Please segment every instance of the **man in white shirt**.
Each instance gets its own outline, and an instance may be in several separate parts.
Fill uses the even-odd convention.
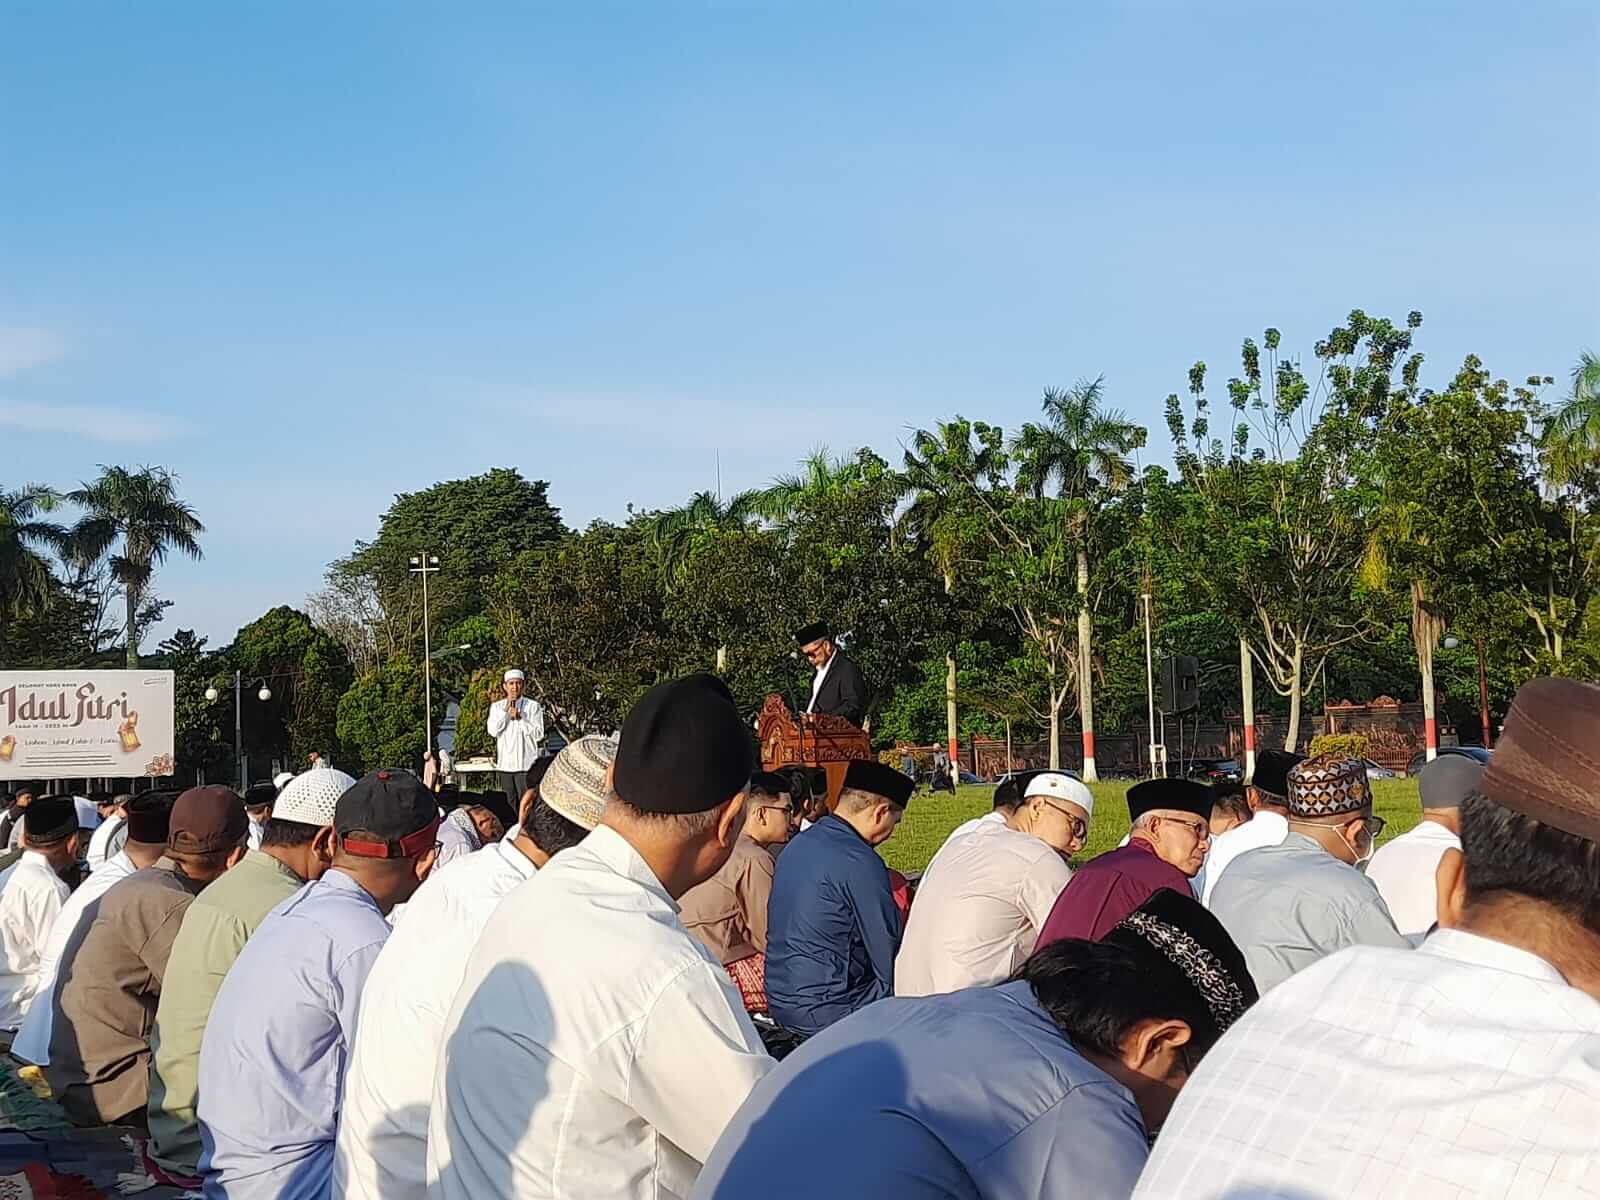
[[[63,875],[77,866],[80,849],[88,837],[80,830],[77,812],[72,796],[45,796],[32,800],[22,820],[22,857],[0,874],[0,1029],[17,1030],[41,987],[45,948],[53,923],[71,894]]]
[[[1017,772],[1004,780],[994,790],[992,811],[963,822],[950,833],[924,869],[919,885],[919,893],[937,864],[942,861],[962,837],[986,825],[1004,825],[1022,802],[1022,791],[1032,779],[1043,772],[1039,771]]]
[[[89,798],[95,805],[100,820],[94,823],[85,856],[86,869],[90,872],[97,871],[120,851],[122,844],[126,842],[126,806],[131,798],[127,793],[111,796],[105,792]]]
[[[1478,787],[1484,766],[1464,756],[1444,755],[1427,764],[1418,777],[1423,819],[1414,827],[1377,850],[1367,867],[1366,874],[1377,888],[1400,932],[1418,944],[1437,920],[1438,904],[1436,877],[1440,861],[1447,850],[1460,848],[1460,806],[1466,796]]]
[[[427,1194],[426,1171],[428,1119],[444,1026],[470,954],[498,902],[560,852],[580,843],[599,821],[606,797],[606,774],[616,752],[613,740],[591,735],[564,747],[542,779],[537,798],[523,813],[516,837],[494,842],[434,873],[419,890],[373,965],[363,996],[354,1047],[346,1080],[334,1161],[332,1194],[335,1200],[424,1200]]]
[[[427,1157],[429,1196],[439,1200],[480,1200],[491,1195],[544,1200],[560,1197],[655,1200],[685,1197],[716,1140],[751,1090],[773,1065],[721,964],[680,923],[676,898],[713,875],[728,858],[740,830],[752,760],[750,736],[724,683],[707,674],[656,685],[633,708],[622,727],[603,823],[578,847],[565,851],[500,902],[478,939],[445,1026],[431,1109]]]
[[[937,873],[927,876],[919,889],[895,964],[895,995],[922,996],[1002,982],[1032,953],[1038,935],[1071,874],[1066,859],[1085,844],[1094,798],[1086,785],[1060,772],[1040,772],[1027,783],[1022,804],[1002,822],[983,821],[950,848]]]
[[[50,1064],[49,1048],[54,1016],[54,995],[61,958],[75,931],[94,920],[98,901],[113,885],[136,871],[154,865],[166,852],[169,819],[176,793],[169,791],[150,791],[133,798],[126,797],[128,838],[122,848],[101,864],[74,890],[54,921],[41,955],[39,992],[24,1017],[11,1050],[13,1056],[42,1067]]]
[[[1440,929],[1414,951],[1354,947],[1316,963],[1267,995],[1221,1039],[1178,1098],[1134,1194],[1137,1200],[1292,1197],[1296,1200],[1466,1200],[1473,1197],[1536,1200],[1593,1196],[1600,1171],[1600,879],[1600,766],[1592,750],[1600,736],[1600,688],[1570,680],[1538,679],[1518,692],[1494,758],[1460,813],[1462,849],[1446,851],[1439,869]]]
[[[519,810],[528,784],[528,772],[540,756],[545,733],[543,711],[538,702],[524,697],[525,675],[519,668],[506,670],[503,677],[506,697],[491,704],[487,721],[487,731],[497,744],[496,767],[500,782],[513,811]]]
[[[1251,819],[1212,838],[1200,885],[1200,899],[1209,908],[1215,886],[1229,864],[1241,854],[1260,847],[1280,845],[1288,835],[1287,773],[1303,756],[1284,751],[1267,750],[1257,756],[1255,772],[1246,793],[1252,813]]]

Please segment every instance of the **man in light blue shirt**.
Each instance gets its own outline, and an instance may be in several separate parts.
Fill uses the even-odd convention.
[[[200,1055],[198,1114],[203,1145],[200,1163],[206,1200],[325,1200],[330,1195],[337,1117],[363,986],[390,929],[385,915],[412,895],[433,865],[439,819],[433,796],[407,772],[379,770],[367,776],[338,798],[334,823],[338,845],[332,869],[279,905],[255,931],[223,981],[206,1027]]]
[[[1196,1062],[1256,997],[1243,957],[1216,920],[1190,896],[1159,890],[1100,941],[1064,940],[1034,954],[1010,983],[925,997],[884,999],[842,1019],[808,1041],[764,1077],[719,1139],[690,1194],[691,1200],[878,1200],[1125,1200],[1147,1159],[1148,1131],[1158,1127]],[[822,1153],[795,1153],[796,1130],[829,1130]]]

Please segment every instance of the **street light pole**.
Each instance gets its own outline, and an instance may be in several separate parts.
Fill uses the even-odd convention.
[[[1487,686],[1485,648],[1484,638],[1480,636],[1476,639],[1480,693],[1480,709],[1483,737],[1483,746],[1487,750],[1493,746]]]
[[[242,673],[236,669],[234,677],[235,719],[235,747],[236,763],[239,773],[239,786],[241,794],[248,788],[247,770],[242,753]]]
[[[425,691],[425,752],[433,749],[431,714],[431,636],[428,591],[428,575],[439,571],[439,561],[436,556],[424,552],[409,559],[410,573],[421,576],[424,615]]]
[[[1150,577],[1147,570],[1144,579],[1144,588],[1141,594],[1144,609],[1147,675],[1148,724],[1151,778],[1157,778],[1155,722],[1155,711],[1153,691],[1153,661]]]

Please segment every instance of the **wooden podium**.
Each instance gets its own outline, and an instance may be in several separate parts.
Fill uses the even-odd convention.
[[[827,803],[830,811],[836,806],[850,761],[873,759],[869,736],[864,730],[841,717],[824,714],[792,714],[780,694],[772,693],[767,696],[756,722],[764,771],[799,766],[822,769],[827,779]]]

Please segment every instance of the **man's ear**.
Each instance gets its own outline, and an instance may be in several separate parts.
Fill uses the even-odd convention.
[[[1466,901],[1466,875],[1463,852],[1453,847],[1446,850],[1436,871],[1437,919],[1441,928],[1453,928],[1460,926]]]
[[[242,844],[235,847],[226,861],[226,869],[230,869],[241,861],[245,856],[248,851],[248,844]]]
[[[419,881],[425,881],[436,863],[438,855],[438,849],[436,845],[416,860],[416,874]]]
[[[329,824],[321,828],[314,836],[311,847],[314,856],[325,863],[331,864],[334,858],[337,847],[337,836],[333,825]]]
[[[1161,1078],[1170,1073],[1172,1062],[1179,1057],[1180,1050],[1192,1041],[1192,1031],[1185,1021],[1174,1019],[1148,1018],[1137,1023],[1122,1041],[1121,1054],[1124,1064],[1132,1070],[1153,1078]]]
[[[746,792],[742,790],[724,804],[716,826],[718,845],[731,846],[744,828]]]

